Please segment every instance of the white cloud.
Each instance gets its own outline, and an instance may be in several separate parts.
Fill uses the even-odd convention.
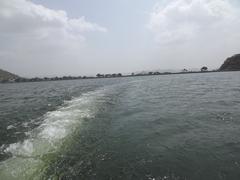
[[[180,42],[180,43],[185,42],[199,38],[209,38],[209,36],[218,37],[228,33],[231,37],[238,34],[237,30],[239,29],[239,14],[237,11],[228,0],[173,0],[164,5],[157,4],[153,10],[150,15],[150,21],[147,27],[156,35],[156,40],[162,44],[166,44]]]
[[[83,58],[81,54],[85,45],[86,33],[93,32],[107,32],[106,28],[94,23],[87,21],[85,17],[75,18],[70,18],[64,10],[53,10],[28,0],[0,0],[0,65],[9,69],[16,73],[23,72],[22,75],[27,76],[46,74],[59,74],[64,73],[63,69],[68,67],[70,63],[74,66],[79,66],[82,62],[78,61]],[[56,68],[60,63],[63,67]]]
[[[77,35],[81,35],[81,33],[91,31],[99,31],[106,32],[106,28],[100,26],[94,23],[89,23],[91,22],[86,21],[84,17],[73,19],[68,17],[66,12],[61,10],[53,10],[45,7],[41,5],[34,4],[33,2],[25,0],[0,0],[0,22],[1,20],[0,28],[0,32],[9,34],[10,33],[28,33],[30,32],[41,37],[45,37],[51,35],[52,32],[58,31],[67,35],[75,36]]]
[[[156,63],[164,65],[163,68],[199,68],[204,65],[206,65],[210,68],[218,68],[226,58],[240,52],[240,36],[239,32],[240,26],[240,15],[239,6],[233,4],[233,1],[223,0],[169,0],[164,3],[156,4],[150,14],[147,26],[154,36],[156,51],[155,55]]]

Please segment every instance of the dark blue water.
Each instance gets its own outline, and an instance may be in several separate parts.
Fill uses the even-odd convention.
[[[230,72],[228,73],[213,73],[139,77],[87,80],[9,84],[0,84],[0,179],[71,179],[94,180],[216,180],[240,180],[240,72]]]

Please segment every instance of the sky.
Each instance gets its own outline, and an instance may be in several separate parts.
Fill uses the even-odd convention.
[[[144,70],[148,71],[163,70],[200,69],[203,65],[213,69],[218,68],[226,58],[240,52],[240,5],[238,0],[123,0],[0,0],[0,69],[4,69],[24,77],[76,75],[94,75],[98,73],[130,73]]]

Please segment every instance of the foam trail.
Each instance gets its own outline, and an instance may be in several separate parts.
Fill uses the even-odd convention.
[[[8,153],[12,154],[12,157],[0,163],[0,175],[1,179],[8,180],[12,180],[16,179],[18,180],[37,179],[41,179],[45,168],[47,167],[47,163],[49,162],[51,157],[59,151],[61,146],[67,138],[69,136],[76,130],[80,127],[81,123],[84,118],[89,118],[94,117],[96,109],[96,103],[98,99],[104,96],[104,90],[101,90],[85,94],[80,97],[67,102],[65,102],[65,106],[60,108],[55,111],[46,113],[44,116],[44,120],[42,124],[31,132],[29,138],[21,142],[15,143],[8,146],[4,151]]]

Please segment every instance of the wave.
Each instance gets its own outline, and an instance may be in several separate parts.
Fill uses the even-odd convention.
[[[12,179],[10,180],[19,179],[17,180],[25,179],[39,179],[43,176],[44,170],[52,157],[59,151],[64,143],[74,132],[78,130],[82,123],[84,119],[94,118],[94,117],[97,112],[97,103],[98,101],[102,102],[102,98],[105,92],[105,89],[102,89],[84,94],[79,97],[69,101],[66,101],[62,107],[55,111],[49,112],[44,115],[44,119],[41,125],[35,129],[28,133],[29,137],[23,141],[12,144],[5,148],[4,152],[12,155],[10,158],[0,163],[0,177],[5,180]]]

